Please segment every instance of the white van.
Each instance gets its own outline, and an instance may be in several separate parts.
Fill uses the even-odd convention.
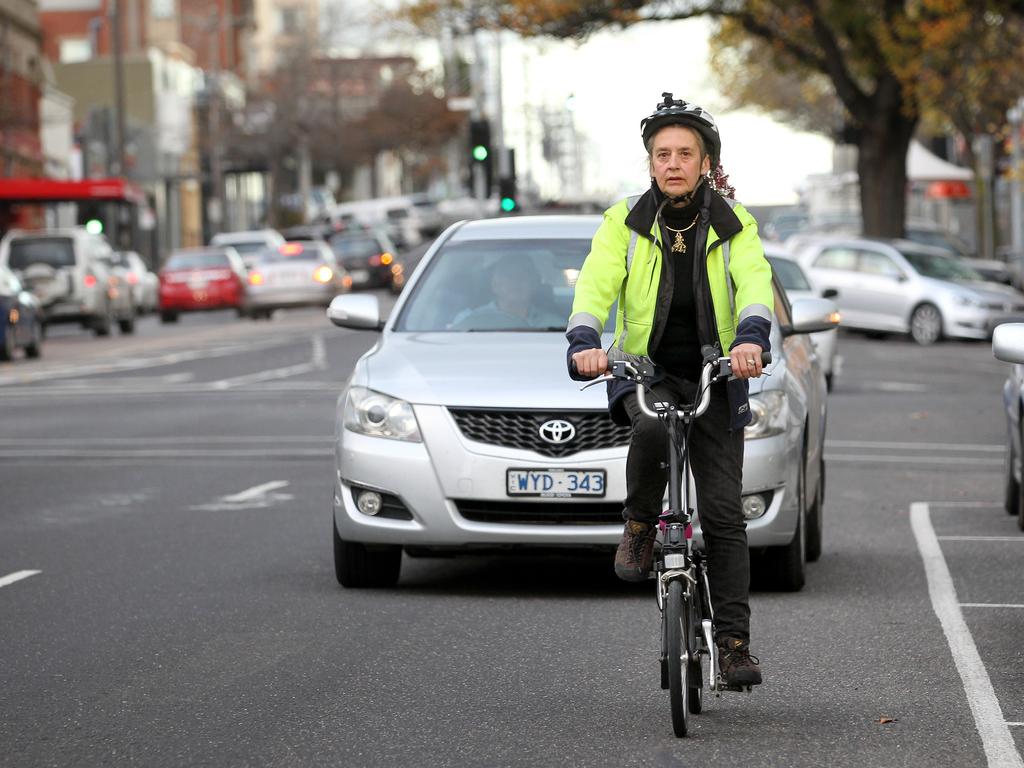
[[[399,196],[341,203],[333,207],[330,217],[331,223],[356,221],[369,227],[383,229],[399,249],[409,248],[422,242],[422,224],[419,213],[411,196]]]

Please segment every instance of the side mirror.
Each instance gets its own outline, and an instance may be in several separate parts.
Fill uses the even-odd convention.
[[[1005,362],[1020,364],[1024,363],[1024,323],[1005,323],[995,327],[992,339],[992,347],[993,353],[996,358]]]
[[[821,295],[823,299],[831,299],[835,298],[839,296],[839,291],[834,288],[828,288],[823,290]]]
[[[329,320],[337,326],[360,330],[380,330],[385,326],[380,317],[380,309],[378,297],[374,295],[341,295],[334,298],[331,302],[326,313]]]
[[[840,314],[835,303],[827,299],[820,299],[813,298],[795,300],[791,307],[791,324],[785,331],[785,335],[820,332],[833,329],[839,324]]]

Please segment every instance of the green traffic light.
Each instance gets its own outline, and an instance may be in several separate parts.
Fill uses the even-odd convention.
[[[85,224],[85,228],[88,233],[95,235],[101,234],[103,231],[103,223],[98,219],[90,219]]]
[[[501,199],[500,205],[501,209],[505,212],[510,212],[514,211],[516,207],[516,203],[514,199],[510,197],[505,197]]]
[[[486,147],[482,145],[475,145],[472,150],[472,155],[474,159],[481,162],[487,159],[488,155],[488,151]]]

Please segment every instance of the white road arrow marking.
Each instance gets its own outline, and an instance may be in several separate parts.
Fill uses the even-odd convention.
[[[38,570],[23,570],[21,571],[15,572],[3,577],[0,577],[0,587],[7,586],[21,580],[42,573]]]
[[[289,481],[271,481],[234,494],[223,496],[217,501],[210,504],[200,505],[191,508],[196,510],[213,511],[256,509],[268,508],[279,502],[289,501],[294,498],[291,494],[276,492],[289,485]]]

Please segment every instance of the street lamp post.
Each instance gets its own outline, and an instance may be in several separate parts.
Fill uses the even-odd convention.
[[[1024,97],[1021,97],[1014,106],[1008,110],[1007,116],[1011,129],[1011,153],[1012,159],[1011,182],[1011,237],[1012,259],[1018,261],[1022,270],[1024,270],[1024,192],[1022,192],[1022,159],[1021,130],[1024,119]]]
[[[112,0],[109,13],[110,21],[110,31],[114,72],[114,84],[116,137],[115,148],[116,164],[113,175],[118,176],[126,175],[125,149],[126,140],[125,97],[122,46],[122,30],[120,0]]]

